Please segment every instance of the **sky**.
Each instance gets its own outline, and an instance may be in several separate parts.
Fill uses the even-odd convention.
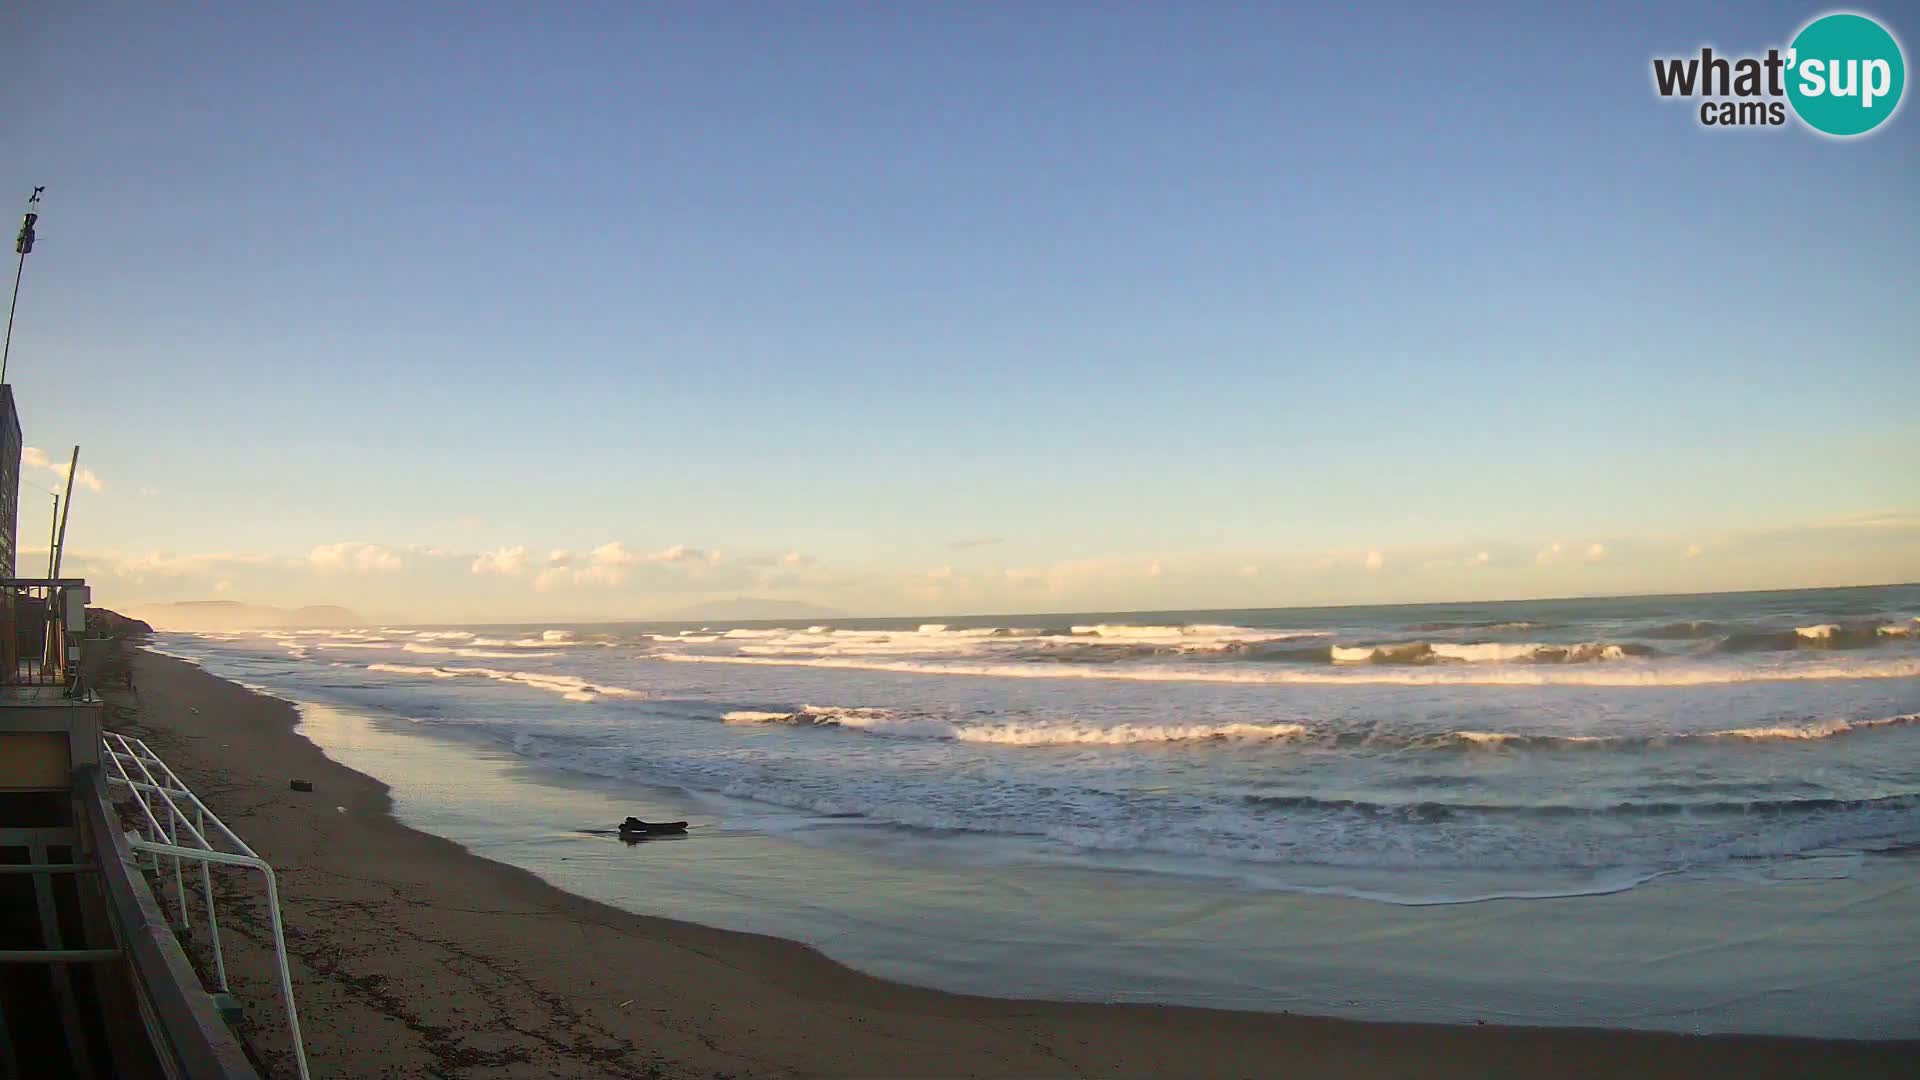
[[[1798,126],[1714,132],[1652,90],[1651,57],[1778,47],[1823,7],[1799,4],[1439,5],[1094,4],[74,5],[31,0],[5,6],[0,187],[48,186],[8,368],[30,452],[21,495],[22,572],[45,555],[50,490],[74,444],[83,448],[66,559],[110,605],[216,598],[275,605],[330,603],[420,620],[642,617],[737,594],[801,600],[859,614],[1213,608],[1787,587],[1920,580],[1919,118],[1909,106],[1869,137],[1837,142]],[[1920,39],[1920,7],[1865,7],[1910,43]]]

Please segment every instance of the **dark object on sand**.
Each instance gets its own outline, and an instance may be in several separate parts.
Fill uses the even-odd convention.
[[[630,816],[618,826],[618,831],[623,837],[632,836],[668,835],[686,833],[687,821],[647,823],[635,817]]]
[[[289,781],[291,789],[298,792],[311,792],[314,791],[312,781],[298,779],[294,779]]]

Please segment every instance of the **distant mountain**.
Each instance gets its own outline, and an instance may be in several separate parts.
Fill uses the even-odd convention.
[[[150,605],[133,609],[130,613],[161,630],[212,630],[261,629],[366,625],[366,620],[349,609],[332,605],[305,606],[291,611],[277,607],[250,605],[234,601],[185,601],[173,603]]]
[[[689,622],[733,622],[787,620],[818,620],[842,618],[845,614],[837,610],[803,602],[749,597],[736,597],[731,599],[706,602],[685,607],[658,616],[658,621]]]
[[[295,609],[288,615],[289,625],[308,627],[365,626],[368,621],[350,609],[337,605],[310,605]]]

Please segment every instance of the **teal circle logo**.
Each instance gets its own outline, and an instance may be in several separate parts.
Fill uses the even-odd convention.
[[[1829,136],[1846,137],[1861,135],[1876,128],[1897,110],[1904,87],[1905,66],[1903,52],[1892,34],[1871,18],[1851,13],[1834,13],[1818,18],[1799,31],[1788,50],[1788,96],[1795,113],[1809,126]]]

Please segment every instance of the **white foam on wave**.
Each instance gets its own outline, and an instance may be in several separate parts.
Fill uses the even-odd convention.
[[[956,741],[1024,746],[1092,745],[1122,745],[1208,741],[1275,741],[1303,737],[1308,730],[1302,725],[1290,723],[1166,724],[1165,725],[1121,724],[1112,726],[1003,723],[960,727],[955,732]]]
[[[485,649],[461,646],[442,646],[408,642],[401,647],[404,652],[431,655],[454,655],[469,658],[508,659],[523,659],[553,657],[561,654],[557,652],[543,652],[521,651],[516,652],[490,651]]]
[[[1796,741],[1825,739],[1871,729],[1906,726],[1920,724],[1920,712],[1866,720],[1831,720],[1799,725],[1779,725],[1733,729],[1709,733],[1704,737],[1752,740],[1789,740]]]
[[[565,674],[508,670],[480,667],[438,667],[374,662],[365,669],[374,672],[420,676],[445,679],[472,677],[522,685],[558,694],[567,700],[586,703],[602,697],[641,698],[648,696],[644,691],[590,682],[577,676]]]
[[[1015,746],[1124,745],[1205,741],[1269,741],[1296,738],[1307,734],[1305,726],[1293,723],[1143,724],[1100,725],[1035,721],[974,724],[920,716],[909,716],[879,708],[806,705],[794,712],[738,710],[725,713],[723,721],[733,724],[782,724],[847,728],[874,735]]]
[[[781,723],[791,721],[795,714],[787,712],[748,710],[735,710],[723,714],[723,721],[729,723]]]
[[[1460,643],[1414,641],[1379,645],[1332,646],[1331,657],[1334,662],[1344,664],[1373,663],[1413,663],[1433,661],[1475,663],[1550,662],[1575,663],[1633,659],[1628,649],[1618,644],[1599,642],[1565,644],[1488,642]]]
[[[1234,645],[1313,638],[1330,636],[1330,632],[1283,629],[1263,629],[1217,624],[1149,625],[1117,624],[1090,624],[1069,627],[1074,637],[1089,637],[1108,641],[1169,646],[1193,650],[1216,650]]]
[[[1700,732],[1678,732],[1654,735],[1569,735],[1553,733],[1458,731],[1450,733],[1451,738],[1474,745],[1496,748],[1515,746],[1561,746],[1664,745],[1703,741],[1746,741],[1750,742],[1822,740],[1872,730],[1920,724],[1920,712],[1873,719],[1830,719],[1797,724],[1776,724]]]
[[[1440,643],[1430,646],[1436,656],[1468,662],[1500,662],[1533,657],[1543,646],[1534,644],[1490,643],[1456,644]]]
[[[1547,741],[1557,744],[1579,745],[1602,744],[1622,741],[1614,737],[1602,736],[1563,735],[1542,736],[1524,733],[1504,732],[1487,732],[1471,730],[1463,730],[1450,733],[1452,738],[1474,745],[1499,748],[1514,744]]]
[[[773,657],[879,657],[937,659],[953,657],[987,658],[1098,646],[1135,647],[1182,652],[1222,652],[1248,645],[1329,636],[1325,631],[1261,629],[1219,625],[1145,626],[1117,624],[1079,625],[1066,632],[1039,628],[983,626],[955,628],[944,623],[926,623],[911,629],[882,630],[842,629],[819,624],[800,630],[785,628],[735,628],[716,634],[687,632],[645,635],[667,654],[675,647],[723,642],[742,655]]]
[[[1143,682],[1196,682],[1266,685],[1484,685],[1638,687],[1691,686],[1754,682],[1783,682],[1920,677],[1920,659],[1836,660],[1761,668],[1697,664],[1531,665],[1470,665],[1291,670],[1202,667],[933,662],[842,657],[774,657],[660,653],[653,658],[670,662],[809,667],[828,669],[881,671],[914,674],[1008,678],[1113,680]]]
[[[1839,624],[1828,623],[1796,628],[1796,634],[1803,638],[1811,640],[1827,640],[1832,638],[1835,633],[1839,632],[1842,628]]]

